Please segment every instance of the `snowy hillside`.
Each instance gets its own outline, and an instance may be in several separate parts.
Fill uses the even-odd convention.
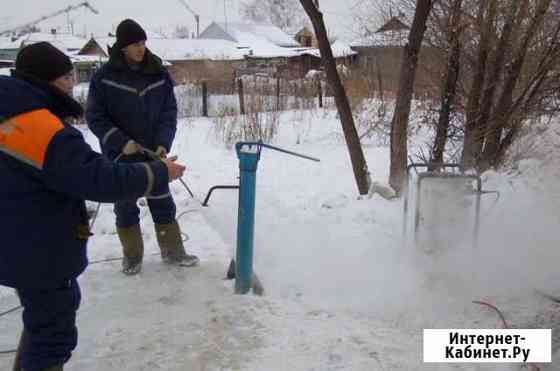
[[[499,189],[501,197],[487,196],[483,200],[481,242],[478,252],[458,240],[454,249],[433,260],[402,244],[402,201],[387,201],[376,195],[359,200],[340,125],[333,111],[283,112],[274,145],[320,158],[320,164],[265,150],[260,160],[257,179],[255,267],[267,294],[262,297],[233,295],[232,283],[223,280],[235,241],[237,194],[227,190],[213,197],[205,210],[187,194],[178,181],[172,184],[183,231],[189,234],[188,249],[201,257],[201,267],[186,269],[163,266],[158,256],[152,221],[146,207],[140,208],[147,253],[142,274],[131,278],[120,274],[120,261],[93,264],[82,277],[83,301],[79,315],[80,345],[66,368],[73,371],[114,370],[212,371],[216,370],[273,371],[520,370],[520,365],[428,364],[422,363],[422,330],[426,328],[499,328],[503,326],[497,313],[471,301],[480,300],[497,306],[504,314],[509,326],[524,328],[553,328],[553,364],[539,366],[541,371],[560,369],[560,306],[536,293],[535,289],[560,296],[559,248],[560,196],[557,173],[539,171],[539,180],[533,172],[539,165],[551,170],[558,156],[551,143],[550,162],[526,158],[511,174],[484,173],[484,189]],[[199,118],[182,121],[173,150],[188,167],[185,179],[200,201],[213,184],[237,184],[238,162],[234,151],[225,147],[213,128],[213,120]],[[89,246],[91,261],[121,256],[111,205],[102,205]],[[384,183],[389,175],[389,148],[365,144],[364,150],[373,179]],[[0,350],[14,348],[20,329],[20,312],[0,317]],[[0,312],[17,304],[17,299],[10,290],[0,289]],[[11,355],[0,355],[0,369],[10,369]],[[96,147],[96,141],[90,132],[84,129],[87,140]]]

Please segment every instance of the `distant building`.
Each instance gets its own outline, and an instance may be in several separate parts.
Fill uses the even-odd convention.
[[[102,37],[97,36],[95,37],[91,37],[82,47],[77,54],[80,55],[86,55],[101,56],[108,59],[109,54],[108,50],[116,41],[115,37],[108,36]]]
[[[299,43],[279,28],[270,24],[248,23],[225,23],[213,22],[200,34],[200,38],[228,40],[237,43],[239,47],[253,48],[256,54],[260,52],[259,48],[289,48],[302,47]]]
[[[15,61],[18,52],[21,44],[17,39],[13,39],[10,37],[0,37],[0,60],[5,61]]]
[[[66,54],[70,56],[78,52],[83,46],[86,40],[69,34],[58,33],[54,30],[50,33],[36,32],[25,34],[17,38],[11,37],[0,37],[0,60],[15,60],[18,52],[22,47],[40,42],[48,42],[50,43]]]
[[[22,36],[18,39],[21,48],[22,47],[40,42],[48,42],[70,56],[76,54],[83,46],[86,41],[86,39],[76,36],[70,34],[60,33],[53,29],[50,33],[39,32],[29,33]]]
[[[314,32],[312,32],[307,26],[302,28],[299,32],[297,32],[294,38],[301,46],[306,47],[318,48],[318,42],[316,37],[315,36]]]
[[[11,74],[11,69],[6,67],[0,67],[0,76],[10,76]]]
[[[33,32],[22,35],[16,38],[0,38],[0,68],[7,65],[9,61],[13,64],[20,49],[26,46],[41,42],[48,42],[70,57],[75,67],[76,80],[79,82],[89,81],[90,74],[89,73],[91,61],[84,62],[84,58],[75,58],[76,54],[81,50],[86,42],[86,39],[68,34],[55,32],[57,31],[53,29],[50,33],[40,32]]]
[[[392,17],[373,34],[354,41],[350,44],[351,48],[359,54],[358,61],[360,67],[367,70],[370,76],[377,76],[381,78],[383,90],[394,95],[398,89],[404,47],[408,40],[410,28],[401,17]],[[439,80],[444,67],[442,52],[428,45],[423,45],[420,51],[419,59],[414,88],[416,94],[433,96],[439,85]]]
[[[151,37],[147,39],[147,47],[156,55],[161,58],[172,77],[178,83],[184,83],[190,81],[214,80],[219,81],[232,81],[235,74],[235,70],[244,66],[246,50],[238,48],[236,43],[224,40],[206,39],[171,39]],[[117,40],[113,37],[92,37],[76,55],[80,57],[93,57],[101,58],[103,63],[109,59],[109,49]],[[91,64],[91,69],[95,70],[96,66]]]
[[[304,77],[311,70],[317,70],[323,68],[319,49],[313,46],[314,34],[306,27],[296,34],[295,39],[274,25],[253,23],[213,23],[202,32],[199,37],[226,40],[237,43],[238,47],[246,51],[247,67],[237,71],[238,76],[258,73],[290,79]],[[333,43],[333,51],[338,64],[350,64],[355,60],[357,53],[348,46],[341,43]]]
[[[411,29],[410,28],[400,17],[393,16],[383,25],[376,31],[376,33],[381,34],[385,34],[393,32],[394,33],[407,32]]]

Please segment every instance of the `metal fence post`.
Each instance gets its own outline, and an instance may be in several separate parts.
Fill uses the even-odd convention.
[[[208,117],[208,89],[207,82],[202,82],[202,116],[204,117]]]

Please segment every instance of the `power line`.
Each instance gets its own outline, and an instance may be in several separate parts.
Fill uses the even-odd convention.
[[[213,13],[212,11],[213,16],[213,20],[216,21],[217,21],[217,16],[216,16],[218,13],[217,9],[218,7],[218,1],[220,0],[214,0]]]
[[[367,1],[370,1],[368,0],[360,0],[358,1],[348,9],[352,11],[357,8]]]
[[[226,0],[223,0],[224,16],[225,25],[226,31],[227,33],[228,22],[227,17],[227,13]]]

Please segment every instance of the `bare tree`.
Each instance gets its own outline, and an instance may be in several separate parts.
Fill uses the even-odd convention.
[[[396,192],[400,194],[406,173],[407,161],[408,157],[407,140],[408,121],[410,112],[414,83],[418,61],[418,56],[426,28],[426,24],[428,17],[433,5],[433,0],[417,0],[415,12],[407,43],[404,48],[399,84],[395,109],[391,125],[391,158],[389,183]]]
[[[449,37],[449,47],[447,67],[447,74],[442,93],[440,110],[436,136],[431,160],[436,163],[443,163],[443,156],[448,135],[450,122],[450,115],[455,110],[454,105],[456,97],[457,83],[459,76],[460,68],[461,46],[461,35],[463,27],[461,23],[462,4],[464,0],[454,0],[453,5],[452,14],[449,21],[448,31]]]
[[[508,149],[522,131],[523,127],[538,118],[560,112],[560,0],[462,0],[460,10],[457,14],[458,0],[436,0],[426,23],[427,28],[424,43],[441,52],[435,56],[448,66],[443,85],[434,78],[433,87],[440,87],[442,98],[431,159],[436,162],[443,158],[447,144],[452,140],[455,148],[462,144],[461,162],[468,168],[475,168],[480,171],[501,165]],[[394,124],[392,134],[391,185],[395,187],[400,183],[399,171],[404,172],[406,149],[405,128]],[[392,7],[409,15],[414,4],[414,0],[390,0]],[[396,114],[403,107],[401,102],[397,102]],[[381,0],[365,0],[378,5]],[[457,24],[459,28],[448,25]]]
[[[497,157],[501,138],[510,118],[510,112],[512,107],[514,90],[521,76],[521,71],[529,48],[529,44],[537,32],[544,19],[547,10],[551,4],[551,0],[542,0],[537,3],[534,16],[529,21],[525,34],[522,38],[516,51],[513,52],[513,58],[505,72],[504,81],[501,94],[494,109],[493,120],[491,120],[485,133],[485,143],[482,155],[482,167],[487,167],[496,165]],[[528,16],[528,2],[524,2],[520,11],[517,23],[516,34],[520,33],[521,26]]]
[[[476,148],[476,127],[482,93],[491,46],[491,36],[493,32],[493,22],[497,13],[497,1],[493,0],[483,1],[479,4],[476,20],[476,28],[479,32],[479,38],[476,63],[472,80],[472,84],[468,95],[466,115],[466,120],[464,143],[462,157],[462,163],[467,167],[473,167],[477,155]]]
[[[188,27],[184,25],[176,25],[174,30],[173,33],[173,37],[176,38],[181,39],[185,39],[190,38],[190,31]]]
[[[300,0],[301,4],[312,22],[319,45],[323,64],[325,68],[328,81],[333,91],[343,130],[349,152],[358,189],[360,194],[365,196],[369,191],[370,183],[370,179],[366,161],[362,149],[360,141],[355,125],[351,109],[345,89],[340,79],[337,68],[328,37],[322,14],[317,7],[313,0]]]
[[[472,150],[477,156],[477,162],[480,161],[480,156],[483,147],[485,134],[492,110],[496,94],[498,90],[499,80],[505,66],[506,56],[512,37],[517,13],[522,0],[512,0],[504,21],[501,34],[494,52],[492,64],[489,68],[488,73],[495,79],[487,82],[479,105],[480,109],[474,124],[474,141]]]
[[[301,11],[298,0],[253,0],[249,2],[241,4],[240,11],[242,18],[256,22],[263,23],[269,23],[275,25],[285,31],[292,32],[297,31],[305,25],[306,17]]]
[[[551,0],[522,1],[518,0],[491,0],[483,17],[479,15],[479,27],[474,28],[473,38],[480,41],[475,49],[479,56],[479,61],[473,78],[469,97],[463,154],[463,163],[468,167],[475,167],[481,171],[500,164],[507,149],[512,143],[527,118],[543,113],[543,102],[549,102],[557,73],[560,47],[558,37],[559,22]],[[485,57],[487,62],[479,63]]]
[[[361,0],[351,7],[354,22],[351,28],[355,35],[367,39],[375,36],[376,32],[383,23],[395,16],[405,19],[412,19],[414,12],[415,4],[415,0]]]

